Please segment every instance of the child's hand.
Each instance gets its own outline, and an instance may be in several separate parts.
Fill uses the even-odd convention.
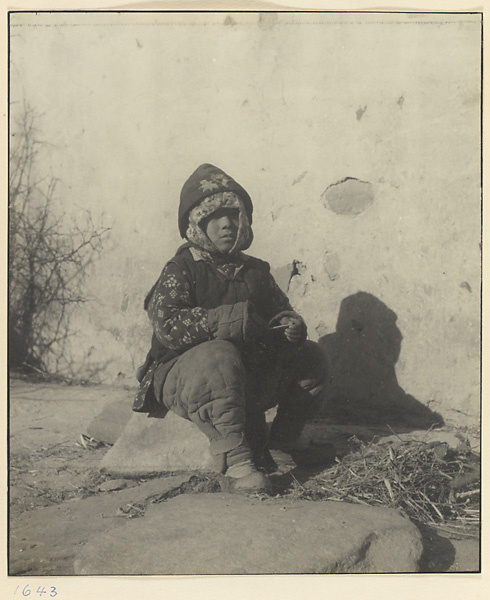
[[[284,334],[289,343],[296,344],[300,343],[302,336],[302,322],[300,318],[296,317],[291,317],[285,316],[281,318],[280,323],[283,325],[288,325],[287,329],[285,329]]]

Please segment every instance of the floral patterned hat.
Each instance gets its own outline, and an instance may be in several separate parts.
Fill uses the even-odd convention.
[[[182,238],[186,237],[186,233],[189,225],[189,215],[190,211],[208,197],[223,192],[231,192],[241,200],[249,223],[251,226],[253,207],[251,198],[244,188],[222,170],[211,164],[203,164],[197,168],[185,183],[181,191],[178,220],[179,230]]]

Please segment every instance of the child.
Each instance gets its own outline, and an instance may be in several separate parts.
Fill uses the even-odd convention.
[[[272,490],[264,470],[273,469],[275,465],[268,448],[278,448],[287,452],[293,449],[325,379],[325,359],[318,345],[306,340],[307,330],[304,321],[292,308],[287,298],[274,281],[268,263],[243,253],[252,243],[252,202],[248,193],[228,175],[213,165],[203,164],[185,182],[181,193],[178,223],[181,236],[187,240],[165,266],[160,277],[146,297],[145,307],[154,330],[151,348],[145,364],[138,372],[140,387],[133,410],[157,415],[170,410],[193,422],[210,439],[210,449],[221,472],[232,478],[234,491]],[[264,412],[277,404],[278,410],[269,435]]]

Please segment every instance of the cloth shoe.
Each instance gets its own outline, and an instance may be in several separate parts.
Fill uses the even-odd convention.
[[[245,462],[234,465],[227,470],[226,475],[232,480],[229,490],[232,493],[248,493],[261,492],[272,493],[272,486],[269,479],[265,473],[256,469],[252,461],[247,461]]]

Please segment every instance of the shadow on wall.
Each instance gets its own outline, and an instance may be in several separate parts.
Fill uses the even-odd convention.
[[[442,417],[404,391],[398,383],[395,368],[401,349],[402,335],[396,324],[397,315],[375,296],[365,292],[359,292],[344,299],[341,304],[335,333],[321,337],[319,343],[327,354],[330,366],[330,375],[324,407],[320,413],[339,424],[388,425],[403,429],[425,428],[444,424]]]

